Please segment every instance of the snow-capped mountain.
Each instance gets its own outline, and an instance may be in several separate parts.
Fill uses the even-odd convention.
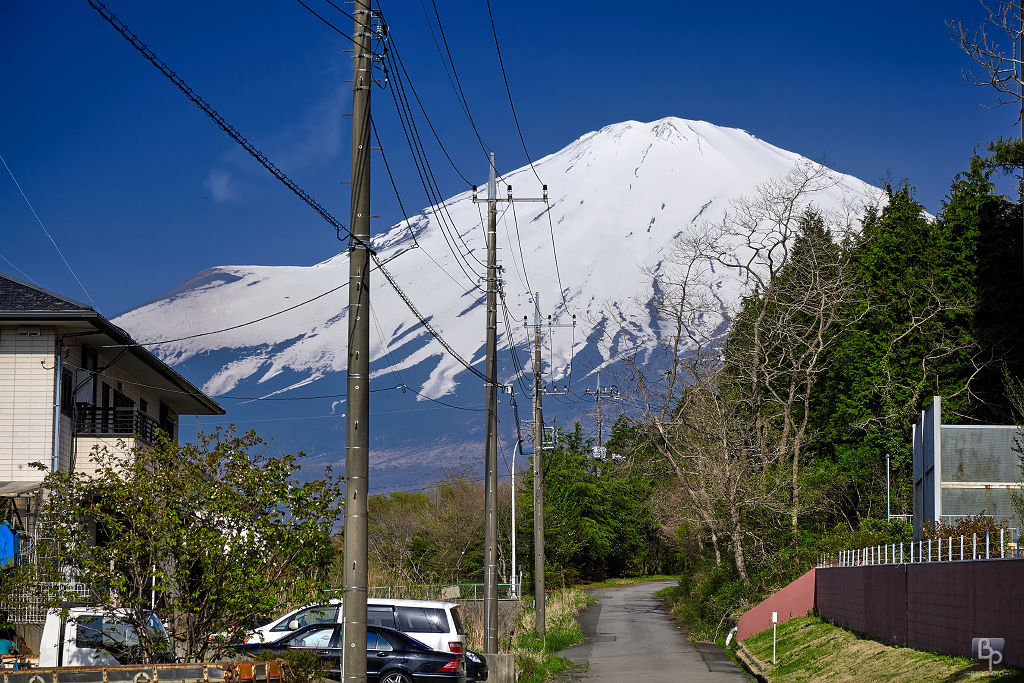
[[[511,184],[515,198],[541,198],[543,181],[548,186],[548,201],[499,205],[498,245],[511,338],[499,324],[499,381],[511,384],[517,379],[508,351],[514,346],[528,372],[532,372],[531,338],[521,321],[535,319],[532,292],[539,292],[540,312],[557,324],[569,324],[575,314],[577,327],[555,327],[545,334],[545,379],[563,385],[571,380],[579,395],[594,382],[585,376],[617,352],[596,343],[612,309],[627,319],[638,340],[658,334],[642,303],[652,296],[652,283],[643,268],[657,268],[676,237],[709,222],[721,222],[735,199],[755,194],[757,184],[787,174],[802,157],[773,146],[744,131],[671,117],[650,123],[624,122],[584,135],[565,148],[526,167],[499,176],[498,195],[504,199]],[[167,295],[117,317],[116,321],[142,342],[178,339],[154,348],[165,361],[183,367],[209,394],[275,398],[344,394],[348,252],[309,267],[221,266],[198,273]],[[482,408],[483,384],[431,336],[379,272],[371,272],[372,466],[378,474],[390,468],[420,468],[482,461]],[[467,191],[390,228],[372,239],[379,258],[416,307],[461,356],[482,371],[485,351],[484,230],[487,209]],[[295,401],[223,402],[233,422],[281,437],[284,445],[315,453],[324,463],[344,460],[343,419],[343,398]],[[835,184],[814,200],[826,208],[866,201],[875,190],[855,178],[835,173]],[[502,437],[511,449],[513,417],[504,398]],[[718,285],[724,299],[738,297],[738,284],[722,277]],[[529,397],[517,392],[521,420],[529,418]],[[486,199],[486,182],[480,181],[479,199]],[[465,408],[457,411],[430,399]]]

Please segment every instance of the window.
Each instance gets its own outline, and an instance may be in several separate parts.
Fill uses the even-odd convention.
[[[401,607],[397,608],[399,624],[399,630],[407,632],[432,633],[449,633],[449,625],[444,609],[413,607]]]
[[[378,638],[377,634],[368,631],[366,635],[367,635],[367,650],[370,651],[377,650]]]
[[[288,640],[287,646],[297,648],[304,648],[325,649],[329,647],[334,630],[334,626],[322,626],[302,633]]]
[[[103,636],[103,618],[99,616],[80,617],[77,621],[76,646],[80,648],[100,648],[104,647]]]
[[[377,642],[375,648],[378,651],[392,651],[394,648],[390,642],[386,639],[384,635],[378,635],[377,638]]]
[[[396,628],[394,613],[393,609],[388,606],[384,607],[380,606],[367,606],[367,624],[373,626],[380,626],[390,628]]]
[[[273,628],[272,631],[287,631],[292,630],[288,625],[293,621],[297,621],[300,628],[309,625],[323,623],[334,623],[337,619],[338,605],[320,605],[303,609]]]
[[[141,413],[146,414],[148,411],[148,402],[144,399],[140,398],[139,403],[139,409]]]
[[[456,606],[451,608],[450,612],[455,628],[455,632],[462,635],[466,634],[462,623],[458,606]]]
[[[60,391],[61,414],[71,417],[74,398],[74,378],[72,373],[66,369],[62,369],[60,381],[61,382]]]

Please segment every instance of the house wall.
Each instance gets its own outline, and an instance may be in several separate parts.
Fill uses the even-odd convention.
[[[28,337],[18,335],[16,326],[0,326],[0,481],[37,481],[43,479],[44,473],[29,466],[31,462],[40,462],[48,466],[52,466],[54,395],[55,331],[53,327],[40,327],[40,336]]]
[[[102,449],[106,448],[110,453],[121,454],[131,451],[139,442],[130,438],[114,438],[89,435],[77,436],[77,452],[75,462],[75,471],[90,475],[95,474],[96,466],[91,457],[95,448]]]
[[[46,473],[29,466],[34,462],[43,463],[49,470],[53,461],[53,424],[55,401],[55,344],[61,328],[41,326],[39,336],[20,336],[16,325],[0,326],[0,481],[40,481]],[[75,463],[77,470],[92,471],[89,455],[96,444],[118,449],[119,438],[74,435],[74,420],[69,410],[60,412],[59,449],[59,467],[65,472]],[[155,392],[143,386],[113,362],[96,380],[95,401],[100,405],[103,382],[122,393],[140,408],[143,400],[148,404],[146,414],[155,420],[159,419],[160,399]],[[84,365],[81,340],[69,336],[64,343],[64,369],[71,372],[73,380]],[[115,360],[120,350],[98,349],[100,368]],[[86,392],[78,400],[92,400],[92,393]],[[131,447],[135,440],[126,439]]]

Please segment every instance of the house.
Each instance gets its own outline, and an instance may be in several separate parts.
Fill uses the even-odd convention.
[[[118,448],[121,440],[129,447],[151,444],[158,428],[177,439],[179,419],[187,415],[221,415],[225,412],[219,405],[91,307],[0,272],[0,499],[8,502],[7,509],[0,513],[31,536],[35,526],[34,511],[45,472],[32,465],[39,462],[49,470],[89,472],[89,454],[95,446]]]

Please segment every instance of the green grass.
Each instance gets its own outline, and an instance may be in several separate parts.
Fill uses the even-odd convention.
[[[801,683],[815,681],[880,681],[925,683],[931,681],[946,683],[984,678],[997,678],[1001,681],[1024,681],[1024,675],[1012,668],[990,673],[978,661],[966,658],[943,655],[892,646],[862,637],[811,616],[791,620],[778,626],[776,650],[777,663],[772,664],[772,633],[770,629],[744,641],[743,646],[764,665],[766,674],[773,683]]]
[[[605,581],[581,584],[577,587],[584,589],[617,587],[657,580],[678,580],[679,576],[657,575],[628,578],[612,578]]]
[[[534,630],[534,610],[525,608],[521,613],[510,648],[515,655],[517,683],[541,683],[569,668],[573,663],[566,658],[558,656],[558,652],[583,641],[584,637],[575,616],[586,603],[594,601],[591,597],[579,589],[564,589],[549,593],[545,611],[545,636],[541,637]]]

